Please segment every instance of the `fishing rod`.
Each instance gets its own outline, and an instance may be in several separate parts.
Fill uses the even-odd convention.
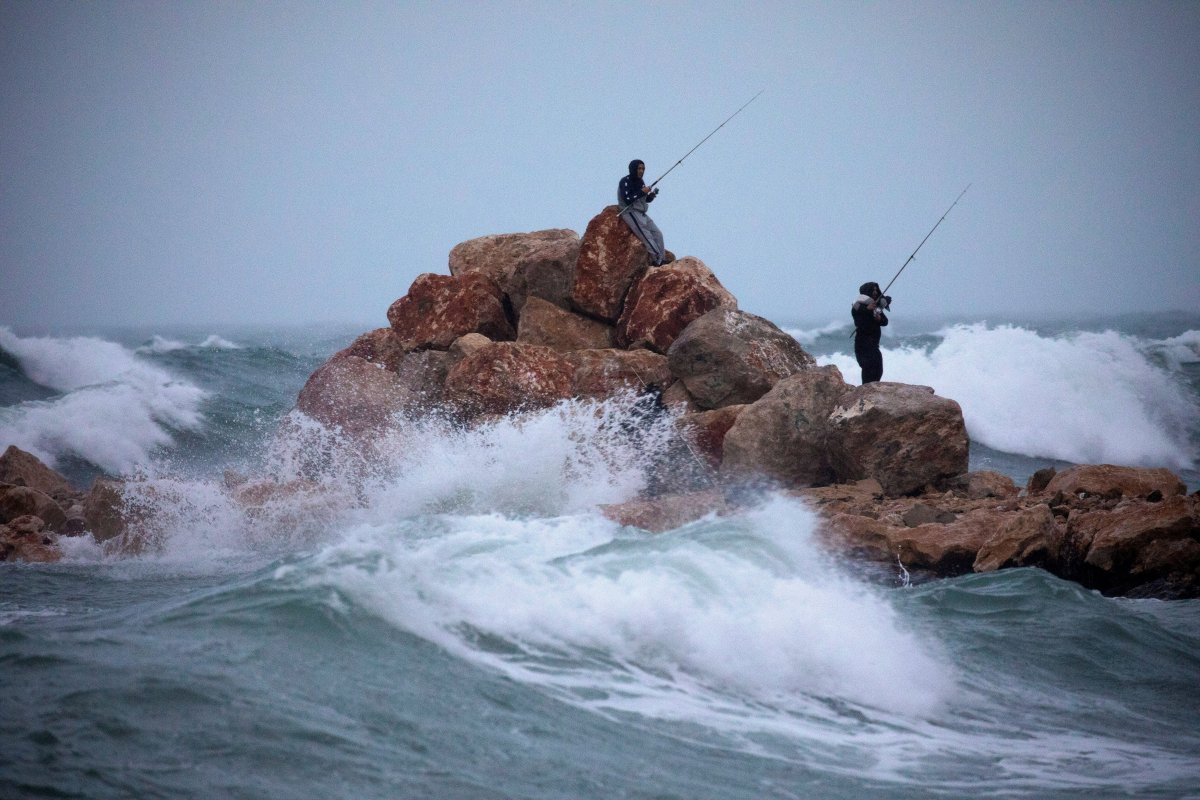
[[[969,183],[962,191],[955,200],[939,219],[918,245],[884,289],[880,293],[881,298],[886,297],[886,292],[894,283],[907,266],[915,259],[916,254],[950,212],[956,205],[972,184]],[[890,307],[890,297],[886,304],[882,306],[885,309]],[[852,339],[857,334],[857,328],[850,335]]]
[[[710,138],[762,94],[765,89],[760,91],[738,109],[706,136],[665,172],[646,188],[648,195],[654,188],[654,187]],[[622,214],[633,205],[629,204],[619,210],[618,215]]]
[[[892,279],[882,291],[881,294],[885,294],[890,287],[898,278],[910,262],[914,260],[917,253],[937,228],[963,196],[972,184],[968,184],[956,199],[937,222],[909,257],[904,264]]]

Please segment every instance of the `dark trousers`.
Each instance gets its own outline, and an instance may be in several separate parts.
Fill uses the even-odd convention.
[[[855,337],[855,353],[856,359],[862,371],[862,384],[880,381],[883,371],[883,361],[878,342],[862,337]]]

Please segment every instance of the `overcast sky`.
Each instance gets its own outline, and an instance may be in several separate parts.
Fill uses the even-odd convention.
[[[656,178],[760,89],[764,93],[665,179],[652,212],[673,252],[703,259],[746,309],[780,322],[841,320],[863,280],[887,282],[964,187],[973,185],[893,288],[898,313],[1012,314],[1200,308],[1200,2],[701,3],[5,2],[0,3],[0,325],[41,328],[76,325],[344,321],[384,326],[386,309],[421,272],[447,272],[447,253],[458,242],[489,234],[567,227],[578,232],[608,203],[631,158],[646,160],[648,178]]]

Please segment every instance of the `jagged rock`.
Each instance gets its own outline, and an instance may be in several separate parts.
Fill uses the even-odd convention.
[[[579,350],[563,354],[567,361],[573,365],[573,393],[579,397],[601,399],[626,391],[637,393],[662,391],[673,383],[674,379],[669,370],[666,357],[646,350],[627,351],[610,348]]]
[[[1069,495],[1084,493],[1109,498],[1147,498],[1157,490],[1162,497],[1186,494],[1186,486],[1172,471],[1161,468],[1139,468],[1101,464],[1073,466],[1055,474],[1043,491],[1052,494],[1059,491]]]
[[[924,503],[915,503],[907,512],[903,513],[900,517],[904,524],[911,528],[926,524],[945,524],[955,521],[957,515],[953,512],[936,509]]]
[[[602,505],[599,510],[607,518],[619,524],[657,533],[675,529],[713,513],[722,514],[728,510],[723,494],[716,489],[683,494],[669,495],[649,500],[634,501],[618,504]]]
[[[1011,516],[992,537],[983,543],[978,552],[972,567],[974,572],[989,572],[1004,568],[1032,566],[1055,568],[1059,564],[1065,532],[1056,522],[1048,506],[1037,504]]]
[[[671,370],[685,385],[697,404],[705,409],[754,402],[781,379],[813,367],[816,362],[793,338],[764,318],[739,310],[718,308],[703,315],[688,325],[670,347],[667,353]]]
[[[1026,490],[1028,494],[1035,494],[1043,492],[1050,481],[1057,472],[1053,467],[1045,467],[1034,472],[1030,477],[1027,482]]]
[[[441,404],[444,398],[444,384],[450,368],[455,361],[455,357],[448,351],[424,350],[405,354],[398,362],[395,370],[398,384],[411,395],[405,409],[407,413],[417,416]]]
[[[1080,577],[1084,584],[1105,592],[1126,593],[1139,585],[1168,577],[1182,596],[1196,596],[1200,588],[1200,519],[1197,508],[1198,497],[1173,494],[1158,502],[1132,502],[1111,510],[1100,510],[1071,515],[1067,525],[1069,545],[1081,556]]]
[[[572,306],[583,313],[610,322],[615,322],[621,314],[626,295],[632,283],[649,265],[649,256],[645,248],[628,227],[618,216],[618,205],[607,207],[589,222],[582,240],[570,296]]]
[[[24,515],[13,519],[6,524],[0,525],[0,561],[46,563],[61,560],[62,553],[53,538],[44,534],[45,522],[35,515]]]
[[[372,363],[381,364],[388,370],[395,371],[407,352],[394,331],[389,327],[376,329],[361,335],[346,348],[335,354],[332,358],[355,356]]]
[[[962,492],[970,499],[981,499],[989,497],[1005,498],[1017,495],[1019,490],[1011,478],[998,472],[987,470],[966,473],[951,480],[949,484],[954,490]]]
[[[0,457],[0,483],[4,483],[29,487],[51,497],[60,502],[79,494],[61,474],[46,466],[39,458],[11,444]]]
[[[296,409],[330,427],[338,427],[352,435],[360,435],[381,429],[389,423],[395,414],[409,407],[422,408],[423,399],[404,386],[396,374],[356,356],[333,357],[311,375],[297,398]]]
[[[952,400],[936,396],[931,388],[890,382],[878,382],[855,387],[844,396],[830,416],[830,457],[836,477],[843,482],[874,476],[887,494],[893,496],[914,493],[931,484],[936,486],[966,471],[968,462],[968,439],[960,406]]]
[[[518,411],[544,408],[571,396],[575,370],[570,362],[551,348],[514,342],[494,342],[475,350],[461,359],[449,372],[445,386],[447,401],[465,418],[469,419],[484,415],[502,415]]]
[[[873,559],[894,562],[898,559],[905,567],[929,570],[939,575],[952,576],[970,572],[980,549],[996,532],[995,512],[983,509],[968,513],[949,523],[928,523],[911,528],[885,520],[854,514],[835,514],[829,518],[823,530],[828,540],[843,550],[849,550]]]
[[[534,232],[492,235],[474,239],[458,244],[449,253],[449,270],[452,276],[480,273],[492,279],[510,299],[513,309],[519,313],[528,297],[537,296],[559,305],[565,304],[581,244],[580,237],[575,231],[564,229],[551,229]]]
[[[613,343],[613,327],[607,324],[563,309],[550,302],[537,297],[530,297],[525,303],[519,320],[517,341],[521,343],[546,346],[559,351],[612,348]]]
[[[742,411],[724,439],[724,458],[721,465],[721,476],[729,481],[763,477],[786,486],[808,486],[832,483],[833,473],[827,456],[828,420],[840,399],[850,390],[836,366],[812,367],[781,379],[765,394]]]
[[[698,413],[702,410],[689,393],[682,381],[675,380],[663,393],[661,399],[664,406],[674,412],[680,414]]]
[[[458,337],[475,331],[497,341],[514,339],[515,334],[504,306],[504,295],[499,285],[482,272],[467,272],[459,276],[446,276],[424,273],[416,278],[405,296],[394,302],[387,312],[389,322],[402,348],[407,351],[426,349],[446,350]]]
[[[108,479],[96,479],[84,499],[83,512],[88,524],[88,529],[97,543],[117,538],[125,534],[131,523],[136,521],[137,517],[125,499],[122,482]]]
[[[12,520],[24,516],[30,515],[40,518],[51,530],[62,530],[68,521],[65,513],[52,496],[26,486],[18,486],[10,484],[0,484],[0,523],[7,523]]]
[[[668,264],[649,269],[633,283],[616,326],[616,341],[619,347],[645,347],[664,354],[682,331],[695,319],[716,308],[737,309],[737,299],[723,287],[710,269],[697,258],[686,257]]]
[[[705,460],[711,468],[716,469],[720,467],[724,458],[724,444],[729,431],[742,413],[752,406],[744,404],[727,406],[718,409],[682,414],[677,418],[676,425],[694,455]]]

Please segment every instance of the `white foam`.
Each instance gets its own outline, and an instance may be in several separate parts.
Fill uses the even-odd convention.
[[[211,334],[198,344],[190,344],[182,341],[166,338],[159,335],[152,336],[150,342],[138,348],[135,352],[145,354],[160,354],[189,349],[216,349],[220,350],[241,349],[240,345],[225,339],[215,334]]]
[[[0,327],[0,346],[16,358],[26,376],[38,384],[64,393],[56,398],[0,408],[0,443],[21,446],[53,467],[62,456],[74,455],[113,473],[123,473],[149,462],[155,449],[172,444],[171,430],[195,430],[204,423],[199,408],[207,393],[146,362],[119,344],[89,337],[57,338],[15,336],[9,329]]]
[[[1191,441],[1200,417],[1200,407],[1179,374],[1147,357],[1153,345],[1117,332],[1080,332],[1050,337],[1018,326],[958,325],[940,332],[943,341],[931,348],[884,349],[885,380],[926,385],[961,404],[970,438],[997,450],[1080,463],[1109,463],[1194,469],[1199,458]],[[861,374],[852,355],[838,354],[817,360],[837,365],[851,382]],[[1196,338],[1191,333],[1167,343],[1188,353]]]

